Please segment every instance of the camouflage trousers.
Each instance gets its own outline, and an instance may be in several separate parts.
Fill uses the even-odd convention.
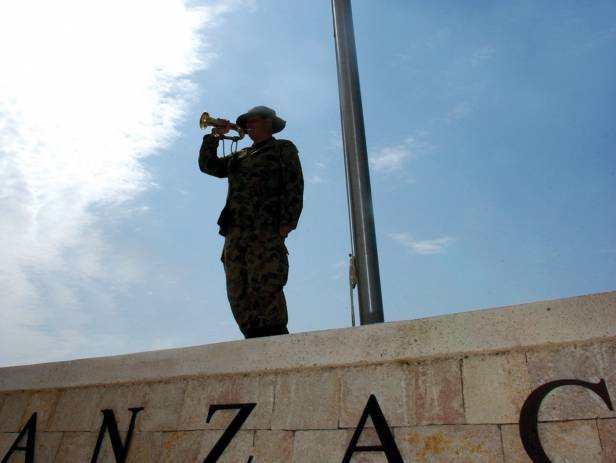
[[[288,254],[283,238],[274,232],[237,230],[232,229],[226,234],[222,257],[226,278],[227,295],[233,315],[242,333],[247,337],[251,337],[274,330],[273,334],[281,334],[278,328],[286,330],[288,319],[286,302],[283,289],[288,277]]]

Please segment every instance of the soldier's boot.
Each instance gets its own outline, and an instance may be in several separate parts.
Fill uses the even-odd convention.
[[[289,332],[286,325],[276,325],[278,326],[265,327],[259,328],[249,329],[244,332],[245,339],[252,338],[263,337],[274,336],[278,335],[289,334]]]

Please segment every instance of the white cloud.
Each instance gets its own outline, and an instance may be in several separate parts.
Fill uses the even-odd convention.
[[[79,334],[92,317],[81,298],[79,288],[93,294],[101,307],[113,307],[113,292],[143,279],[140,259],[118,251],[101,233],[96,207],[123,204],[153,184],[140,160],[168,146],[175,137],[186,106],[196,88],[188,77],[214,57],[202,48],[201,35],[204,26],[218,23],[222,15],[236,9],[245,2],[221,1],[206,7],[188,7],[184,0],[133,1],[23,0],[0,3],[0,55],[2,59],[0,78],[0,258],[0,317],[0,363],[53,359],[76,353],[92,340]]]
[[[446,253],[447,247],[455,238],[445,237],[429,240],[415,240],[408,232],[406,232],[388,234],[393,240],[413,254],[425,255],[442,254]]]
[[[313,175],[310,179],[310,183],[313,184],[318,184],[325,183],[326,181],[324,178],[318,175]]]
[[[400,144],[391,146],[384,147],[369,155],[369,162],[372,168],[375,172],[388,173],[399,171],[403,168],[405,162],[410,159],[415,158],[429,151],[433,148],[430,144],[419,140],[413,137],[409,137]]]
[[[350,265],[348,260],[339,260],[332,266],[334,269],[334,273],[330,277],[330,279],[335,281],[341,279],[346,276],[348,279],[349,271],[349,265]]]
[[[387,147],[383,148],[370,157],[370,164],[376,172],[391,172],[399,170],[402,168],[403,161],[410,157],[410,152],[406,146],[402,145]]]
[[[446,121],[450,123],[454,122],[459,121],[467,117],[470,112],[470,106],[466,103],[459,103],[454,106],[447,111],[446,117]]]
[[[475,51],[471,56],[470,61],[472,65],[478,65],[482,63],[491,59],[495,55],[496,51],[495,47],[492,45],[484,45]]]
[[[343,148],[342,133],[338,130],[328,130],[328,148],[334,151],[338,152],[342,150]]]

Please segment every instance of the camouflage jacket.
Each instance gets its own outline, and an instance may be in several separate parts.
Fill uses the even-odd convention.
[[[218,220],[221,235],[226,235],[231,226],[241,229],[265,231],[277,231],[280,224],[286,224],[296,228],[303,206],[303,191],[304,185],[302,171],[297,149],[291,141],[272,139],[259,145],[243,149],[221,158],[217,156],[218,139],[207,134],[203,139],[199,157],[199,167],[202,172],[221,178],[228,177],[228,193],[226,203]]]

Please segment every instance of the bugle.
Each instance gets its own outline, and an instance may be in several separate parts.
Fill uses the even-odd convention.
[[[238,136],[219,135],[220,138],[228,139],[234,141],[239,141],[244,137],[245,133],[244,129],[238,125],[233,123],[216,118],[210,116],[208,112],[204,112],[201,116],[199,122],[200,128],[205,129],[209,126],[216,128],[223,127],[228,128],[237,132]],[[211,132],[214,133],[214,128]]]

